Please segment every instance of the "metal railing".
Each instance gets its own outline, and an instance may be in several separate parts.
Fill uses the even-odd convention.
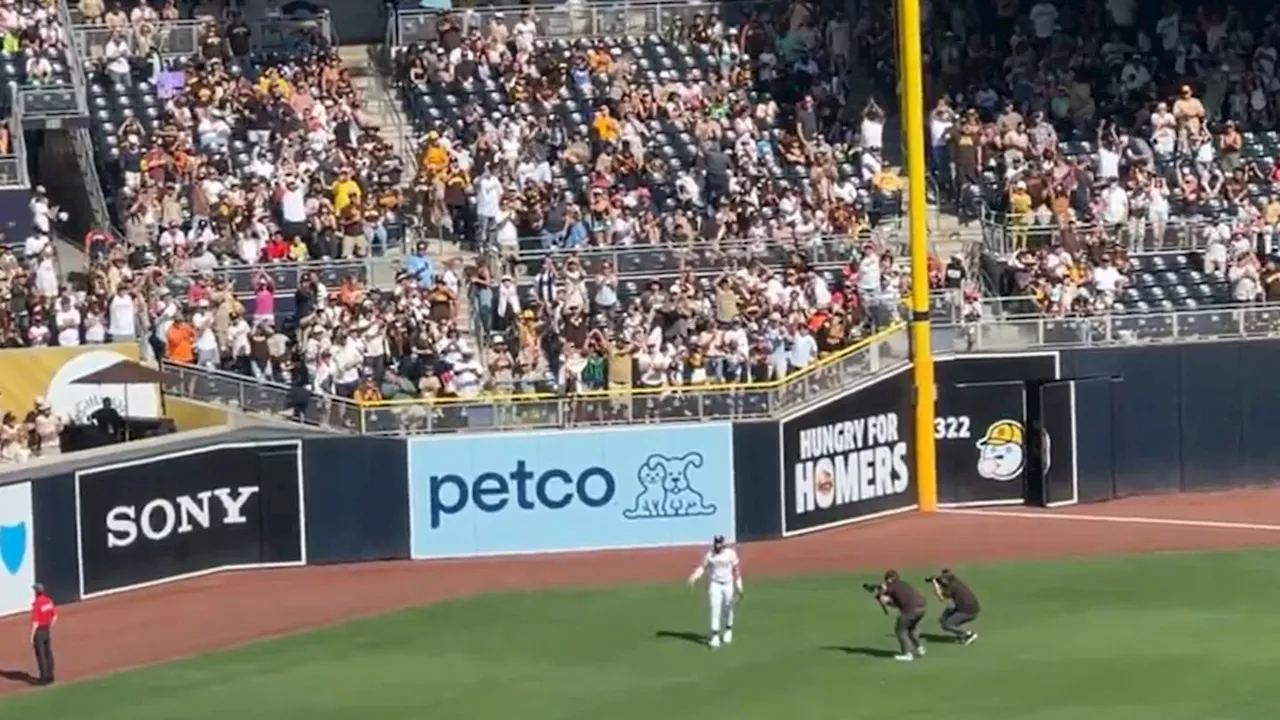
[[[1280,304],[1239,306],[1189,311],[1150,313],[1121,313],[1092,317],[1068,318],[1033,317],[1005,318],[998,321],[983,321],[952,327],[950,331],[956,333],[954,348],[972,351],[1010,351],[1031,349],[1201,342],[1240,339],[1259,339],[1280,337]]]
[[[328,287],[333,287],[349,276],[354,276],[363,283],[371,284],[377,274],[375,264],[388,262],[380,258],[367,257],[356,259],[316,260],[297,262],[278,262],[254,264],[232,264],[215,267],[211,272],[214,279],[226,279],[235,293],[250,293],[256,289],[258,279],[264,277],[270,280],[278,292],[295,289],[304,276],[314,274]],[[172,277],[183,279],[193,279],[201,273],[193,269],[173,273]]]
[[[962,289],[941,289],[929,291],[929,308],[931,320],[938,325],[959,325],[967,322],[965,315],[966,306],[975,302],[980,310],[980,318],[986,322],[1006,318],[1039,317],[1039,308],[1033,296],[998,297],[981,297],[966,303]],[[902,317],[910,317],[909,297],[903,297]]]
[[[14,117],[9,121],[10,128],[11,154],[0,157],[0,187],[7,189],[27,189],[31,187],[30,179],[27,164],[27,152],[25,144],[24,134],[21,124],[20,109],[15,108]]]
[[[27,84],[19,87],[15,99],[15,105],[22,117],[41,120],[43,128],[58,129],[64,120],[87,116],[87,102],[84,90],[83,57],[75,42],[68,42],[65,52],[65,58],[69,71],[69,82],[53,84]],[[56,7],[62,27],[71,28],[71,22],[66,3],[58,3]]]
[[[1167,220],[1163,234],[1157,236],[1155,223],[1145,220],[1134,220],[1111,229],[1096,223],[1073,223],[1064,227],[1055,222],[1040,223],[1031,218],[1021,221],[1007,213],[986,210],[980,220],[984,243],[989,250],[1001,254],[1010,254],[1018,249],[1050,246],[1060,241],[1064,234],[1068,232],[1081,239],[1102,234],[1115,240],[1133,252],[1177,251],[1188,252],[1203,250],[1207,243],[1206,232],[1216,222],[1199,216],[1189,217],[1172,217]]]
[[[667,422],[699,422],[777,417],[909,360],[906,330],[898,324],[785,379],[768,383],[649,388],[586,392],[574,395],[543,393],[490,394],[467,399],[414,399],[361,405],[350,400],[312,395],[309,399],[285,386],[220,371],[164,362],[164,391],[181,397],[222,404],[248,411],[369,435],[400,435],[637,424]]]
[[[628,35],[643,35],[661,33],[678,20],[688,25],[696,15],[719,18],[728,25],[741,23],[747,11],[759,5],[745,2],[697,3],[660,0],[646,0],[642,2],[593,3],[562,5],[496,5],[455,10],[455,15],[461,17],[466,29],[477,28],[483,30],[497,14],[502,13],[507,22],[513,24],[527,12],[532,11],[538,27],[538,38],[568,38]],[[389,21],[388,46],[398,46],[431,42],[437,39],[437,21],[439,10],[400,10]]]
[[[531,393],[492,394],[470,399],[419,399],[360,405],[350,400],[291,392],[290,387],[214,370],[163,362],[166,393],[341,430],[373,435],[400,435],[679,422],[732,421],[778,417],[857,383],[861,379],[909,361],[908,341],[903,326],[895,326],[798,374],[774,383],[651,388],[588,392],[572,396]],[[1112,315],[1084,318],[1012,318],[938,327],[934,332],[948,334],[938,351],[998,352],[1280,338],[1280,304],[1193,311]],[[296,399],[304,400],[295,410]]]
[[[198,19],[156,23],[156,30],[144,38],[134,26],[117,31],[102,24],[77,24],[71,27],[73,42],[83,57],[93,60],[102,58],[107,42],[118,33],[123,33],[129,40],[131,46],[137,53],[143,45],[157,49],[162,59],[184,58],[198,53],[203,28],[213,21]],[[252,51],[290,51],[299,49],[312,32],[318,32],[331,41],[334,37],[332,23],[326,12],[312,18],[300,19],[268,16],[258,17],[248,21],[253,30]]]
[[[904,233],[876,229],[865,235],[844,235],[817,237],[810,240],[778,242],[773,240],[729,239],[718,242],[700,240],[694,243],[682,244],[671,243],[618,246],[522,250],[516,254],[516,262],[537,269],[547,260],[563,260],[573,256],[585,268],[593,271],[607,260],[621,276],[639,275],[645,277],[664,272],[673,273],[690,260],[696,268],[721,260],[736,259],[742,261],[796,253],[815,263],[842,263],[850,261],[852,251],[870,242],[900,258],[906,255],[908,240]]]
[[[77,165],[84,179],[84,185],[93,217],[91,225],[100,228],[111,228],[113,223],[99,174],[91,137],[88,129],[83,127],[70,128],[69,135],[71,144],[76,157]]]
[[[294,420],[305,424],[358,433],[362,427],[361,408],[350,400],[307,393],[294,393],[289,386],[271,382],[258,382],[251,378],[227,372],[163,361],[160,368],[166,379],[161,385],[163,392],[180,397],[223,405],[250,413]]]

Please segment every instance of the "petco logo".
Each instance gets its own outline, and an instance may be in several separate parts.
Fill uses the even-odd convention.
[[[430,528],[438,529],[446,516],[455,515],[470,507],[486,513],[498,513],[512,506],[528,511],[542,509],[559,511],[577,503],[590,508],[604,508],[614,500],[619,487],[614,475],[606,467],[590,466],[577,471],[555,468],[539,471],[530,469],[527,462],[521,458],[510,473],[484,472],[470,480],[455,474],[431,476],[429,480],[430,510]],[[707,503],[690,481],[689,470],[704,465],[701,453],[692,452],[676,457],[653,454],[634,472],[640,489],[621,514],[624,519],[639,520],[714,515],[717,506]]]
[[[161,541],[175,533],[186,534],[197,528],[207,529],[217,522],[227,525],[240,525],[248,522],[244,509],[249,500],[260,491],[260,486],[243,486],[234,488],[219,488],[173,498],[157,498],[148,502],[139,509],[133,505],[113,507],[106,515],[107,547],[127,547],[138,541],[139,533],[148,540]],[[222,512],[215,514],[212,498],[218,499],[217,508]]]

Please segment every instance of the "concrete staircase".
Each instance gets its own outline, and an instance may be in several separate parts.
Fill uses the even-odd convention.
[[[364,101],[364,121],[378,126],[383,137],[388,140],[410,170],[406,175],[406,182],[411,181],[417,160],[412,129],[404,116],[398,92],[387,82],[378,62],[380,48],[375,45],[352,45],[339,47],[339,57],[352,78],[352,82]],[[437,272],[441,273],[450,264],[460,259],[463,270],[475,267],[478,261],[475,253],[460,249],[457,244],[440,239],[410,237],[409,242],[427,241]],[[375,271],[371,281],[376,287],[390,287],[403,261],[401,248],[390,250],[385,260],[374,264]],[[458,300],[458,325],[461,334],[476,341],[480,340],[473,327],[470,305],[464,281]],[[403,251],[413,252],[411,245]]]

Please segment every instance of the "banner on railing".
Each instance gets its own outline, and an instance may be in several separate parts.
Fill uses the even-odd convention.
[[[728,423],[676,428],[647,428],[410,440],[408,460],[412,556],[417,559],[704,544],[716,534],[734,538],[732,426]]]
[[[139,360],[139,347],[132,343],[68,347],[10,349],[0,352],[0,408],[21,418],[34,409],[37,399],[45,400],[56,414],[66,419],[83,421],[108,398],[122,415],[141,418],[156,418],[161,414],[159,385],[154,383],[136,383],[132,384],[83,382],[93,374],[120,363]]]

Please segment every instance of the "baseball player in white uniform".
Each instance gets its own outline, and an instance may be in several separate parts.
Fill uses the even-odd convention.
[[[724,536],[714,537],[712,547],[687,580],[691,587],[706,574],[708,578],[708,596],[710,612],[710,630],[708,644],[712,650],[731,643],[733,638],[734,608],[743,593],[743,584],[739,558],[735,550],[727,546]]]

